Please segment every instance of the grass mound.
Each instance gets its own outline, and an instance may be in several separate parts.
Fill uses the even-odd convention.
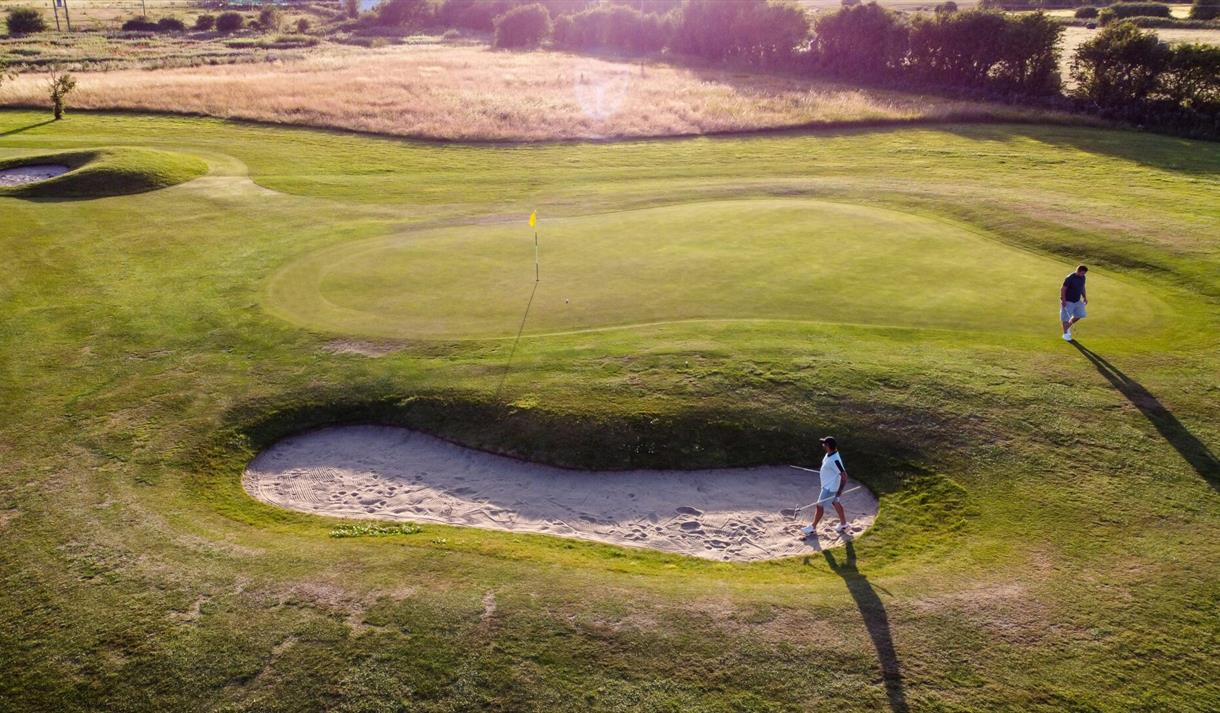
[[[68,166],[69,171],[52,179],[0,189],[0,195],[34,199],[92,198],[133,194],[156,190],[188,181],[207,173],[207,164],[199,158],[182,154],[152,149],[121,147],[28,156],[0,161],[0,169],[39,164],[54,164]]]

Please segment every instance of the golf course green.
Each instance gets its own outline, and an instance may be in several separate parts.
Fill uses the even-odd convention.
[[[585,144],[454,145],[169,116],[78,112],[57,123],[28,111],[0,111],[0,165],[62,163],[73,171],[0,197],[0,670],[0,709],[15,711],[379,711],[1214,710],[1220,697],[1216,604],[1220,599],[1220,145],[1131,132],[1033,125],[951,125]],[[836,435],[850,474],[880,498],[876,525],[847,546],[805,557],[733,564],[557,537],[441,525],[381,526],[280,509],[249,497],[240,482],[249,460],[289,434],[349,422],[406,426],[467,446],[554,465],[591,469],[700,468],[819,463],[818,435]],[[1071,345],[1059,337],[1057,292],[1064,275],[1088,263],[1089,312]],[[531,210],[539,213],[537,283]],[[101,183],[71,177],[111,170]]]
[[[1042,288],[1062,277],[1061,263],[1007,246],[961,225],[882,208],[806,199],[754,199],[693,203],[546,221],[546,281],[540,279],[525,326],[526,334],[684,320],[774,319],[912,327],[962,328],[1041,333],[1058,303]],[[268,286],[268,309],[303,326],[345,334],[408,338],[513,336],[530,301],[535,275],[533,239],[520,220],[416,232],[329,247],[296,260],[272,277]],[[1167,316],[1168,306],[1145,290],[1101,276],[1093,284],[1093,294],[1115,310],[1097,321],[1115,332],[1146,334]]]

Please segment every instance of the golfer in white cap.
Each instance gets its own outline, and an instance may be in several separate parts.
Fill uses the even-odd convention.
[[[831,501],[838,515],[840,523],[836,530],[840,532],[847,531],[848,521],[839,498],[847,484],[847,474],[837,447],[836,439],[830,436],[819,439],[825,452],[820,471],[820,481],[821,487],[812,524],[801,529],[805,536],[813,536],[824,513],[823,503]]]

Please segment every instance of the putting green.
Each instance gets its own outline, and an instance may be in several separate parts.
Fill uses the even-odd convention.
[[[541,278],[535,294],[534,240],[526,222],[467,225],[401,234],[329,247],[294,260],[272,276],[263,299],[271,313],[310,329],[356,335],[398,338],[502,337],[515,335],[530,304],[525,334],[538,334],[674,321],[764,319],[1035,333],[1050,330],[1056,322],[1058,284],[1071,266],[1006,245],[959,223],[871,206],[810,199],[754,199],[702,202],[543,221],[541,227]],[[1149,333],[1167,306],[1140,286],[1101,275],[1090,277],[1090,298],[1105,306],[1092,320],[1129,333]]]

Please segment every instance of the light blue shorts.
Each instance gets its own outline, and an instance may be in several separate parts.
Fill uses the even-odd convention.
[[[1085,303],[1082,300],[1074,302],[1068,302],[1061,306],[1060,315],[1060,322],[1066,322],[1074,318],[1078,320],[1086,317]]]
[[[836,489],[828,489],[822,488],[818,497],[818,506],[825,506],[840,500],[836,495]]]

